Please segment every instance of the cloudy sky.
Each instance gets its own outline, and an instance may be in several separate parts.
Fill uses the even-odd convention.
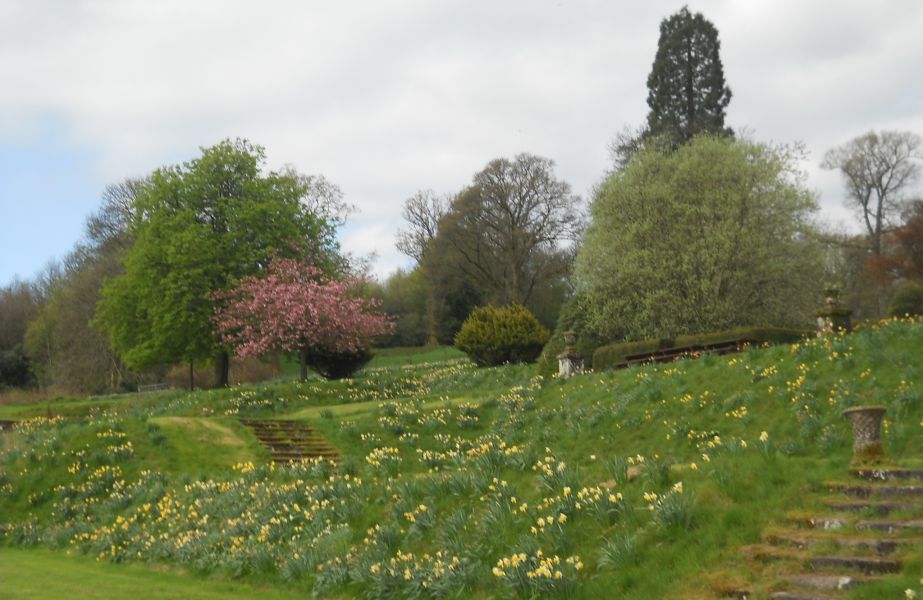
[[[403,200],[421,188],[446,193],[460,190],[490,159],[526,151],[556,160],[558,175],[585,197],[609,166],[607,145],[621,128],[641,124],[646,116],[646,79],[656,50],[659,21],[683,6],[681,2],[534,0],[249,1],[225,0],[0,0],[0,286],[17,276],[31,277],[49,261],[63,256],[81,238],[85,217],[97,207],[104,185],[196,157],[199,148],[227,138],[244,137],[267,148],[270,169],[290,164],[306,174],[325,174],[361,210],[340,233],[343,247],[358,254],[377,253],[376,272],[383,275],[408,262],[393,249]],[[870,129],[923,130],[923,1],[903,0],[876,2],[848,0],[690,0],[689,9],[701,12],[719,28],[726,77],[733,93],[727,123],[761,141],[804,142],[811,154],[805,165],[809,186],[819,192],[824,220],[854,228],[837,175],[818,169],[824,151]]]

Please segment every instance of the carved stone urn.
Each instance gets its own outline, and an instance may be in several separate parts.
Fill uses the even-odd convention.
[[[574,375],[583,373],[584,369],[584,361],[576,349],[576,345],[577,337],[575,332],[571,331],[564,332],[565,346],[564,351],[558,355],[559,365],[558,377],[563,378],[568,378]]]
[[[853,463],[858,465],[879,463],[884,457],[884,453],[881,440],[881,427],[886,408],[882,406],[859,406],[846,409],[842,413],[851,423],[853,430]]]

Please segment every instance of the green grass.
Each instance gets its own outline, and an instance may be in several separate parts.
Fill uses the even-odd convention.
[[[367,367],[372,369],[381,368],[401,367],[440,362],[457,359],[464,359],[466,355],[462,352],[450,346],[422,347],[409,347],[375,348],[373,356]],[[281,378],[286,379],[296,379],[300,373],[300,365],[293,355],[283,358],[281,369]]]
[[[923,465],[923,323],[893,323],[850,336],[751,350],[741,354],[585,375],[565,381],[537,379],[534,366],[514,365],[480,370],[450,354],[386,352],[353,380],[332,382],[285,382],[187,394],[178,392],[60,403],[71,417],[9,436],[0,452],[0,541],[73,549],[104,560],[168,562],[198,572],[313,589],[320,595],[384,597],[412,595],[420,581],[447,594],[475,598],[512,598],[551,593],[573,598],[621,596],[641,599],[709,595],[709,571],[729,580],[745,577],[747,564],[736,559],[739,546],[758,543],[762,532],[796,507],[807,512],[823,510],[812,494],[826,480],[843,479],[851,457],[851,435],[840,411],[857,403],[888,406],[885,446],[890,462]],[[236,421],[238,416],[305,420],[328,437],[344,456],[336,470],[323,464],[277,469],[266,466],[266,454]],[[536,550],[561,559],[562,578],[543,587],[524,577],[520,588],[510,584],[517,568],[502,561],[520,553],[534,557]],[[21,405],[22,415],[45,407]],[[580,570],[565,561],[579,555]],[[118,450],[130,440],[133,452]]]
[[[0,596],[10,600],[59,600],[63,598],[78,600],[104,599],[109,600],[136,600],[140,598],[155,600],[217,600],[227,598],[281,600],[305,598],[304,592],[282,589],[277,585],[253,585],[228,580],[208,579],[181,573],[169,568],[155,568],[142,565],[119,565],[98,561],[82,556],[68,556],[61,553],[38,549],[0,548]]]

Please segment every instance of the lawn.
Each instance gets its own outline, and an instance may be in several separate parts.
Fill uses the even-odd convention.
[[[304,597],[304,591],[286,590],[277,584],[253,585],[225,579],[206,579],[189,575],[167,567],[155,568],[142,565],[120,565],[98,561],[79,555],[72,555],[40,549],[25,549],[0,547],[0,597],[11,600],[58,600],[65,598],[72,600],[135,600],[142,598],[149,600],[216,600],[228,598],[271,600],[286,600]]]

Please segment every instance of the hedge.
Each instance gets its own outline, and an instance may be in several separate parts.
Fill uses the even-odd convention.
[[[599,347],[593,354],[592,364],[594,372],[614,368],[624,362],[626,356],[677,348],[734,341],[742,339],[771,344],[796,342],[811,334],[810,330],[770,327],[753,327],[749,328],[739,328],[723,331],[679,336],[674,339],[659,339],[616,343]]]

